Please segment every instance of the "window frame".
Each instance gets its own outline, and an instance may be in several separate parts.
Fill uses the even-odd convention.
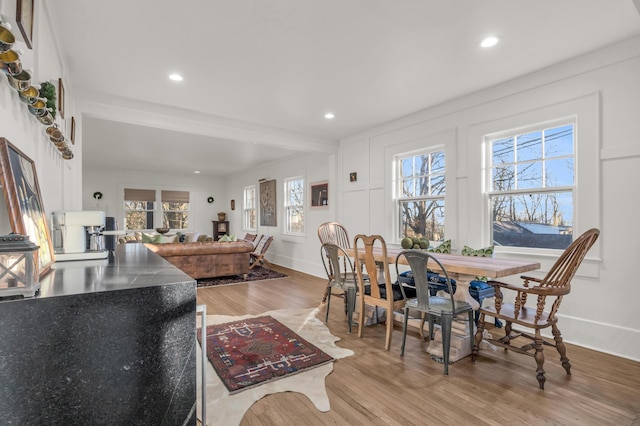
[[[305,224],[305,215],[307,201],[305,195],[305,177],[301,175],[284,178],[283,188],[284,192],[283,203],[283,210],[284,220],[283,233],[285,234],[299,236],[304,236],[306,227]],[[292,216],[291,211],[295,209],[298,211],[301,217],[301,221],[300,230],[293,230],[292,221]],[[299,195],[300,203],[296,204],[291,204],[291,195],[292,188],[290,188],[291,184],[295,182],[300,182],[299,187],[295,192]]]
[[[168,222],[165,222],[165,213],[175,213],[186,214],[186,220],[183,222],[188,226],[179,228],[168,226],[171,229],[180,230],[184,230],[189,229],[189,221],[191,214],[190,191],[178,191],[162,189],[158,191],[160,191],[160,195],[159,212],[162,219],[162,226],[168,225]],[[169,194],[174,193],[183,193],[178,195],[185,199],[181,201],[177,201],[173,200],[165,201],[164,199],[166,191],[168,195]],[[165,209],[163,204],[171,204],[169,203],[181,204],[179,203],[186,204],[186,210],[176,209]],[[172,196],[166,195],[170,198]],[[184,197],[186,193],[186,199]]]
[[[571,223],[572,235],[575,236],[573,229],[576,200],[576,176],[577,156],[576,117],[568,117],[542,123],[536,123],[515,129],[509,129],[488,135],[484,139],[485,161],[484,186],[486,194],[487,208],[492,212],[494,198],[502,196],[515,198],[519,196],[551,194],[570,194],[572,218]],[[535,187],[526,187],[497,190],[493,187],[495,169],[513,167],[514,173],[513,181],[518,187],[519,179],[519,168],[534,164],[540,164],[542,173]],[[546,131],[567,126],[572,126],[572,153],[554,156],[547,156],[545,152]],[[567,185],[549,186],[546,180],[545,169],[548,161],[569,158],[573,161],[573,184]],[[533,159],[518,160],[518,137],[537,132],[541,133],[541,157]],[[493,164],[492,142],[502,139],[513,139],[513,162]],[[553,249],[537,246],[521,246],[509,245],[504,247],[529,250],[563,250],[565,248]],[[495,245],[494,234],[493,213],[489,213],[489,241],[491,245]]]
[[[257,231],[257,196],[256,185],[251,185],[243,188],[243,202],[242,225],[244,231]],[[252,200],[253,206],[248,206],[248,201],[250,197],[247,196],[248,191],[253,190],[253,195]],[[253,221],[254,227],[251,226],[251,214],[253,217]]]
[[[548,123],[569,119],[575,119],[575,137],[580,143],[576,144],[575,157],[575,197],[573,217],[573,235],[578,236],[591,227],[601,228],[601,209],[593,208],[601,203],[601,182],[602,165],[600,160],[601,120],[599,113],[601,105],[600,93],[596,92],[590,93],[576,93],[574,97],[560,99],[553,93],[543,99],[523,98],[519,100],[526,103],[527,109],[504,116],[490,116],[469,126],[467,131],[466,162],[459,165],[459,178],[465,180],[466,187],[460,208],[476,213],[468,216],[463,226],[466,231],[465,242],[479,246],[488,246],[489,242],[491,214],[486,189],[485,169],[487,162],[484,141],[507,129],[512,129],[515,133],[519,129],[528,127],[533,123],[543,126]],[[562,251],[553,249],[531,249],[496,245],[494,253],[498,257],[517,259],[524,255],[536,257],[544,266],[558,257]],[[601,257],[601,243],[599,239],[593,246],[581,268],[589,276],[597,272],[595,265]]]
[[[441,201],[441,208],[444,212],[442,215],[442,225],[443,231],[440,240],[444,240],[446,225],[445,221],[446,213],[446,196],[447,174],[446,160],[447,158],[446,150],[444,145],[437,145],[421,149],[403,153],[399,153],[394,156],[394,171],[395,183],[394,192],[395,194],[394,201],[397,219],[397,224],[394,231],[394,236],[397,240],[401,240],[404,236],[403,229],[403,204],[409,202],[423,201],[427,202],[437,201]],[[415,173],[415,158],[426,155],[430,156],[436,153],[441,153],[443,158],[443,167],[441,171],[429,173],[425,175],[415,174],[408,176],[402,176],[402,161],[408,159],[413,159],[414,164],[413,169]],[[412,179],[427,178],[429,181],[429,191],[431,194],[431,179],[436,176],[441,176],[445,187],[444,191],[436,195],[432,194],[419,196],[407,197],[402,197],[405,180]]]

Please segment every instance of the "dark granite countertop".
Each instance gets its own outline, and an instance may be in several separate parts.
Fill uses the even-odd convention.
[[[189,282],[195,282],[195,280],[156,254],[147,249],[143,244],[118,244],[114,253],[109,259],[56,262],[49,273],[40,278],[40,290],[33,298],[14,297],[6,298],[0,298],[0,303],[51,297],[74,295],[148,287]]]

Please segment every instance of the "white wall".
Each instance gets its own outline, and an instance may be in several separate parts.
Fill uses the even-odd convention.
[[[17,92],[6,84],[6,77],[2,74],[3,82],[0,86],[0,137],[4,137],[34,161],[44,208],[46,213],[62,209],[72,210],[82,208],[79,196],[82,183],[81,152],[82,140],[80,131],[76,136],[76,144],[71,146],[75,156],[72,160],[63,160],[59,152],[48,138],[45,132],[46,127],[37,120],[20,100]],[[47,10],[43,7],[40,1],[37,5],[41,13],[36,14],[37,23],[34,28],[34,47],[31,51],[21,42],[17,42],[15,47],[23,49],[23,69],[33,68],[32,84],[64,78],[64,69],[55,38],[51,33]],[[65,121],[57,116],[56,121],[67,137],[69,136],[70,117],[74,115],[73,88],[71,84],[66,84],[66,110]],[[12,232],[8,218],[6,205],[3,196],[0,202],[0,235]],[[11,31],[19,31],[16,27]]]
[[[633,277],[638,273],[633,269],[635,246],[640,236],[636,221],[640,202],[636,196],[635,184],[640,180],[640,119],[640,39],[634,39],[494,87],[455,100],[370,130],[342,141],[338,180],[342,206],[338,215],[350,232],[381,233],[388,242],[398,242],[394,232],[395,208],[392,198],[391,156],[424,141],[426,147],[439,138],[447,149],[447,199],[446,238],[452,238],[454,247],[460,248],[464,245],[484,246],[489,244],[489,228],[482,192],[482,135],[505,127],[532,124],[569,115],[577,116],[578,163],[575,232],[579,234],[592,226],[601,229],[601,237],[584,262],[572,284],[572,293],[564,299],[560,311],[560,327],[566,341],[640,361],[640,327],[635,314],[640,288]],[[532,275],[542,276],[556,258],[527,254],[531,258],[541,262],[543,268]],[[349,183],[349,172],[358,171],[358,182]],[[524,253],[502,252],[496,256],[521,257]]]
[[[217,213],[221,211],[231,213],[228,192],[224,181],[208,176],[197,174],[186,174],[152,173],[140,171],[117,169],[109,169],[92,167],[84,170],[84,175],[82,195],[83,209],[88,210],[100,210],[105,211],[107,216],[115,216],[120,230],[124,228],[123,188],[178,190],[188,191],[190,195],[189,229],[211,235],[213,231],[211,220],[217,220]],[[99,200],[92,198],[95,192],[103,193],[103,198]],[[211,196],[215,199],[214,203],[209,204],[206,199]]]
[[[243,236],[246,230],[242,228],[243,191],[246,186],[255,185],[259,192],[259,179],[276,180],[277,227],[261,227],[258,213],[258,228],[254,233],[274,236],[274,240],[267,253],[267,259],[277,264],[317,276],[324,276],[325,272],[320,261],[320,246],[317,234],[317,228],[321,223],[336,220],[336,204],[337,194],[334,181],[336,156],[332,155],[320,154],[309,154],[267,165],[245,172],[229,176],[227,183],[229,197],[236,199],[236,210],[229,215],[231,231],[239,236]],[[305,212],[305,235],[301,236],[285,235],[283,225],[283,192],[284,178],[304,175],[306,188],[304,197],[309,197],[311,183],[323,181],[328,181],[329,195],[329,206],[320,208],[307,208]]]

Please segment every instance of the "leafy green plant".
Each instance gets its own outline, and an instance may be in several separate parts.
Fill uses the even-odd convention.
[[[49,109],[52,116],[55,120],[56,112],[56,90],[55,86],[51,83],[47,81],[42,83],[39,92],[40,97],[46,98],[46,107]]]

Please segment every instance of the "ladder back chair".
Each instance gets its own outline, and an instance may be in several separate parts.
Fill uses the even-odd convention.
[[[537,365],[537,378],[540,389],[544,389],[545,380],[543,345],[552,346],[558,351],[562,365],[568,375],[571,375],[571,365],[566,355],[566,348],[557,325],[557,313],[564,296],[570,293],[571,281],[584,258],[599,236],[599,230],[593,227],[575,240],[561,255],[543,279],[521,275],[523,282],[520,286],[494,281],[488,282],[495,287],[495,307],[481,308],[479,320],[472,353],[472,360],[476,362],[483,337],[485,314],[506,321],[504,338],[486,340],[490,343],[518,353],[533,357]],[[515,291],[515,303],[504,303],[500,288]],[[542,338],[541,330],[549,327],[552,329],[554,344]],[[511,329],[513,324],[535,331],[533,335]],[[528,343],[522,346],[512,345],[512,341],[520,337],[526,338]],[[535,307],[526,307],[528,295],[536,298]],[[549,311],[544,310],[548,305]]]
[[[358,282],[358,290],[360,294],[358,329],[358,336],[362,338],[362,330],[364,323],[365,305],[386,308],[386,334],[385,349],[389,350],[391,342],[395,310],[400,310],[404,307],[405,301],[400,285],[391,281],[388,261],[386,244],[383,238],[379,235],[368,236],[360,234],[354,238],[355,266]],[[374,249],[380,249],[381,257],[376,261]],[[378,267],[382,268],[383,281],[379,278]]]

